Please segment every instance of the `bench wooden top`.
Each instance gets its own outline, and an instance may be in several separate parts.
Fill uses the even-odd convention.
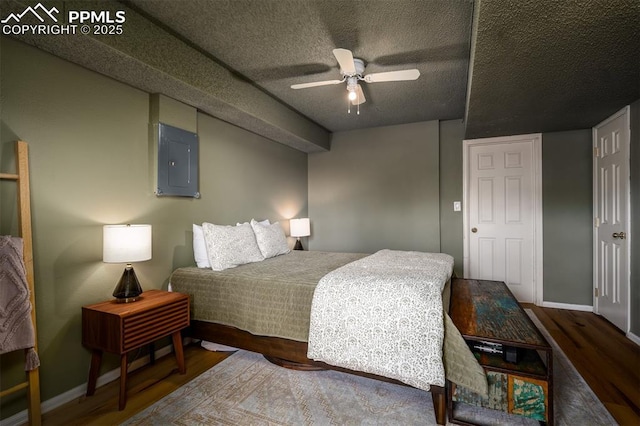
[[[456,326],[465,339],[496,342],[512,346],[549,350],[549,344],[519,304],[504,282],[497,281],[457,279],[452,280],[450,316]]]

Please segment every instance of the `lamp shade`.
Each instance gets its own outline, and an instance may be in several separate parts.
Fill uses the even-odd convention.
[[[305,237],[310,235],[310,222],[309,218],[302,218],[298,219],[290,219],[290,233],[291,237]]]
[[[150,260],[152,257],[152,226],[147,224],[142,224],[138,225],[105,225],[103,228],[103,262],[110,263],[129,263]]]

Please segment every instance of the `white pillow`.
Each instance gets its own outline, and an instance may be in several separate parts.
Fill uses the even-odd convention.
[[[257,222],[252,219],[251,225],[255,234],[258,246],[262,254],[265,258],[269,258],[288,253],[289,249],[284,231],[278,222],[266,225],[261,222]]]
[[[203,229],[200,225],[193,224],[193,246],[194,258],[196,263],[199,268],[209,268],[211,267],[207,253]]]
[[[219,271],[239,266],[239,265],[265,260],[257,244],[255,235],[251,226],[249,223],[233,226],[228,226],[216,225],[206,222],[202,224],[207,252],[210,264],[213,270]]]
[[[269,219],[266,219],[262,221],[257,222],[260,224],[265,225],[269,225],[270,223]],[[248,223],[250,222],[239,223],[239,222],[235,225],[237,226]],[[251,219],[251,222],[255,222],[255,219]]]
[[[193,224],[192,228],[193,232],[193,245],[194,259],[196,263],[199,268],[211,268],[207,252],[202,226],[200,225]],[[258,222],[264,225],[269,225],[270,223],[268,219]],[[241,223],[237,223],[237,226],[243,225]]]

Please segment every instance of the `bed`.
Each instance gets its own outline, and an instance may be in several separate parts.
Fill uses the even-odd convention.
[[[334,369],[398,383],[413,385],[412,381],[394,379],[392,374],[374,374],[360,367],[348,368],[336,363],[308,358],[310,350],[309,337],[312,324],[312,307],[317,289],[337,271],[346,270],[348,275],[353,273],[352,268],[359,266],[361,270],[372,271],[374,255],[309,251],[293,251],[286,254],[220,271],[194,267],[178,268],[172,275],[170,281],[172,290],[188,294],[191,298],[192,314],[191,333],[192,337],[261,353],[269,360],[285,367],[300,369]],[[446,330],[444,341],[438,350],[445,353],[444,361],[448,379],[473,389],[486,388],[484,374],[446,314],[441,316],[441,321]],[[431,391],[438,424],[444,424],[446,417],[444,381],[426,386],[413,386]],[[438,303],[448,306],[448,285],[442,282],[442,296]],[[391,251],[388,255],[394,256],[396,252]]]

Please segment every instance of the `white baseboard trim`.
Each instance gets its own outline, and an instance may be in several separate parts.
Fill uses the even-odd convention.
[[[549,302],[543,301],[541,307],[571,310],[590,312],[593,312],[593,306],[589,305],[581,305],[569,304],[553,302]]]
[[[640,337],[631,332],[628,332],[626,335],[630,340],[640,346]]]
[[[87,383],[85,383],[67,391],[41,403],[41,410],[43,414],[59,407],[82,396],[86,393]],[[27,423],[28,419],[28,412],[26,409],[10,417],[0,421],[0,426],[17,426]],[[104,374],[98,378],[96,386],[98,387],[120,378],[120,369],[117,368]],[[150,355],[134,360],[129,367],[128,372],[134,371],[150,362]],[[168,354],[172,351],[172,345],[168,345],[155,351],[155,357],[156,359]]]

